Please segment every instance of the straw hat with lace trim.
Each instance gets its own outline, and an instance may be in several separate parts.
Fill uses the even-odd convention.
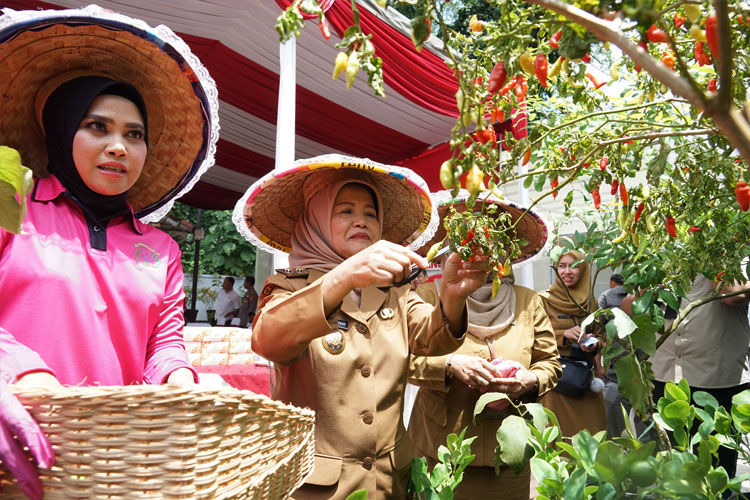
[[[486,198],[486,202],[497,205],[501,210],[510,214],[512,224],[521,219],[516,227],[516,237],[528,242],[520,248],[521,254],[512,260],[513,265],[522,262],[542,252],[548,241],[548,223],[538,214],[519,205],[499,199],[491,195]],[[467,211],[466,201],[469,196],[468,191],[462,189],[456,196],[452,196],[450,191],[440,191],[432,195],[433,201],[437,206],[438,214],[440,218],[440,224],[433,238],[418,251],[425,255],[433,244],[443,240],[447,232],[443,224],[444,220],[450,213],[450,208],[454,207],[460,213]],[[485,195],[481,194],[474,209],[479,207]]]
[[[269,251],[280,250],[289,253],[291,245],[291,236],[309,198],[323,186],[341,178],[343,170],[352,181],[364,180],[372,184],[378,191],[381,197],[383,217],[382,238],[389,241],[406,245],[413,249],[419,248],[434,234],[437,224],[436,212],[425,181],[412,171],[404,168],[377,163],[371,160],[348,157],[340,155],[326,155],[295,162],[293,166],[280,172],[272,172],[255,182],[238,202],[234,210],[233,219],[237,228],[246,239],[263,249]]]
[[[40,11],[15,11],[5,8],[0,19],[0,110],[0,144],[19,150],[23,162],[38,177],[48,176],[45,140],[41,124],[41,114],[48,96],[60,85],[79,76],[96,75],[129,82],[141,91],[148,111],[149,142],[146,163],[138,181],[127,193],[136,215],[146,222],[157,220],[167,213],[175,199],[186,193],[213,163],[218,133],[218,98],[215,84],[204,67],[181,39],[165,26],[150,27],[142,21],[107,11],[96,6],[81,9]]]

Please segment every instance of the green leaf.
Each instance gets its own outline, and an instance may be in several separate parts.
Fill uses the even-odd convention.
[[[504,419],[499,429],[496,436],[499,447],[499,458],[510,467],[517,472],[522,471],[528,464],[529,460],[534,454],[533,448],[528,444],[531,434],[526,421],[522,418],[515,415],[511,415]]]
[[[671,307],[674,311],[679,311],[680,307],[679,308],[680,303],[679,299],[671,292],[667,290],[663,289],[659,289],[658,294],[659,299],[661,300]]]
[[[690,404],[685,401],[675,401],[670,403],[664,408],[663,415],[665,418],[683,421],[687,419],[690,414]]]
[[[561,479],[558,473],[550,464],[543,460],[534,457],[530,462],[530,466],[531,472],[538,483],[543,484],[546,480],[550,480],[560,482]]]
[[[558,54],[569,59],[576,59],[584,57],[589,50],[592,41],[592,36],[587,32],[582,36],[579,35],[574,28],[567,24],[562,29],[562,35],[558,43],[559,43]]]
[[[614,316],[613,322],[617,330],[618,338],[623,339],[630,335],[637,327],[636,323],[623,311],[620,308],[616,307],[610,310]]]
[[[641,413],[645,413],[645,403],[647,396],[653,389],[653,384],[649,381],[653,380],[653,374],[649,362],[639,362],[633,354],[629,354],[624,356],[615,362],[614,368],[618,378],[618,386],[619,390],[631,403],[636,412]]]
[[[617,493],[616,489],[611,484],[605,483],[600,485],[599,490],[598,488],[597,493],[596,500],[610,500],[614,499]]]
[[[584,488],[586,484],[586,472],[582,469],[575,469],[569,478],[564,481],[564,494],[563,496],[564,500],[578,500],[585,497],[584,494]]]
[[[22,165],[19,153],[14,149],[4,146],[0,146],[0,227],[5,229],[15,234],[20,234],[26,211],[26,198],[33,186],[33,176],[32,171]]]
[[[4,181],[0,181],[0,227],[14,234],[20,234],[22,230],[22,225],[23,217],[21,216],[22,208],[21,204],[15,199],[16,192],[12,185]]]
[[[475,426],[477,422],[476,418],[484,409],[487,405],[496,401],[502,400],[506,400],[511,401],[507,394],[495,392],[488,392],[481,395],[478,399],[474,409],[473,418]]]
[[[365,489],[361,489],[363,490],[359,490],[355,491],[347,496],[345,500],[367,500],[367,490]]]
[[[589,432],[584,429],[572,437],[572,445],[578,452],[579,458],[579,462],[590,475],[592,473],[599,444],[597,440],[593,438]]]
[[[632,307],[632,315],[635,316],[645,313],[649,308],[652,304],[653,298],[654,300],[653,292],[647,291],[633,302]]]
[[[727,473],[723,467],[720,467],[715,470],[709,471],[706,477],[706,480],[712,493],[718,498],[720,493],[724,490],[728,483],[729,478]]]
[[[449,466],[444,463],[438,463],[434,468],[431,473],[430,478],[430,482],[433,488],[436,488],[442,484],[450,474]]]
[[[625,457],[621,449],[614,443],[610,441],[605,441],[600,445],[596,454],[595,469],[599,477],[604,481],[614,486],[617,490],[626,477]]]
[[[542,431],[550,422],[548,417],[543,406],[539,403],[526,403],[524,406],[527,411],[531,414],[532,418],[532,424],[537,430]]]
[[[673,383],[666,383],[665,386],[665,393],[674,401],[683,401],[688,402],[688,397],[678,386]]]
[[[528,189],[532,184],[534,181],[534,177],[532,176],[527,176],[524,180],[523,184],[524,188]]]

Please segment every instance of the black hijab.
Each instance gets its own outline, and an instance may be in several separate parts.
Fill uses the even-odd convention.
[[[145,103],[139,91],[129,83],[98,76],[89,76],[73,79],[63,84],[53,91],[45,104],[42,115],[43,126],[46,137],[47,153],[49,162],[48,171],[56,176],[67,190],[66,195],[82,209],[87,218],[105,226],[113,217],[129,212],[126,202],[127,192],[116,195],[102,195],[90,189],[80,176],[73,160],[73,140],[80,124],[94,100],[103,94],[120,96],[133,102],[141,113],[145,129],[144,138],[148,146],[148,123]]]

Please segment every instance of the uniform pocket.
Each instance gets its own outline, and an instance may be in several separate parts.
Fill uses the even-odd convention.
[[[405,435],[394,447],[389,453],[392,470],[399,471],[409,466],[414,455],[414,449],[410,440]]]
[[[420,388],[418,395],[418,403],[422,411],[443,428],[447,425],[447,416],[446,393],[424,388]]]
[[[315,454],[314,459],[314,465],[312,473],[305,482],[305,484],[324,486],[330,486],[336,484],[339,480],[341,474],[342,464],[342,459],[339,457]]]

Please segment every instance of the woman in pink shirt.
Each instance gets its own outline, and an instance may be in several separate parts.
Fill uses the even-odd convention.
[[[123,16],[97,11],[83,30],[94,36],[83,36],[80,28],[64,24],[65,15],[92,15],[96,7],[79,11],[49,11],[38,14],[38,25],[23,17],[14,25],[0,24],[0,42],[13,73],[0,91],[0,110],[15,100],[33,98],[36,113],[4,114],[0,143],[17,149],[37,178],[27,201],[28,209],[20,235],[0,229],[0,384],[37,385],[107,385],[193,383],[198,378],[187,357],[182,339],[184,294],[180,247],[166,233],[143,223],[165,216],[175,198],[185,193],[213,162],[216,134],[215,87],[199,63],[186,47],[177,46],[183,53],[157,39],[152,31],[121,33],[129,38],[127,45],[149,57],[124,57],[111,62],[86,56],[88,50],[111,52],[111,35],[123,21]],[[34,473],[12,470],[19,452],[3,434],[5,424],[12,428],[19,411],[0,408],[0,457],[34,498],[42,494]],[[43,42],[54,36],[58,54]],[[11,64],[16,54],[25,64]],[[116,44],[120,52],[131,50]],[[58,55],[65,63],[55,65]]]

